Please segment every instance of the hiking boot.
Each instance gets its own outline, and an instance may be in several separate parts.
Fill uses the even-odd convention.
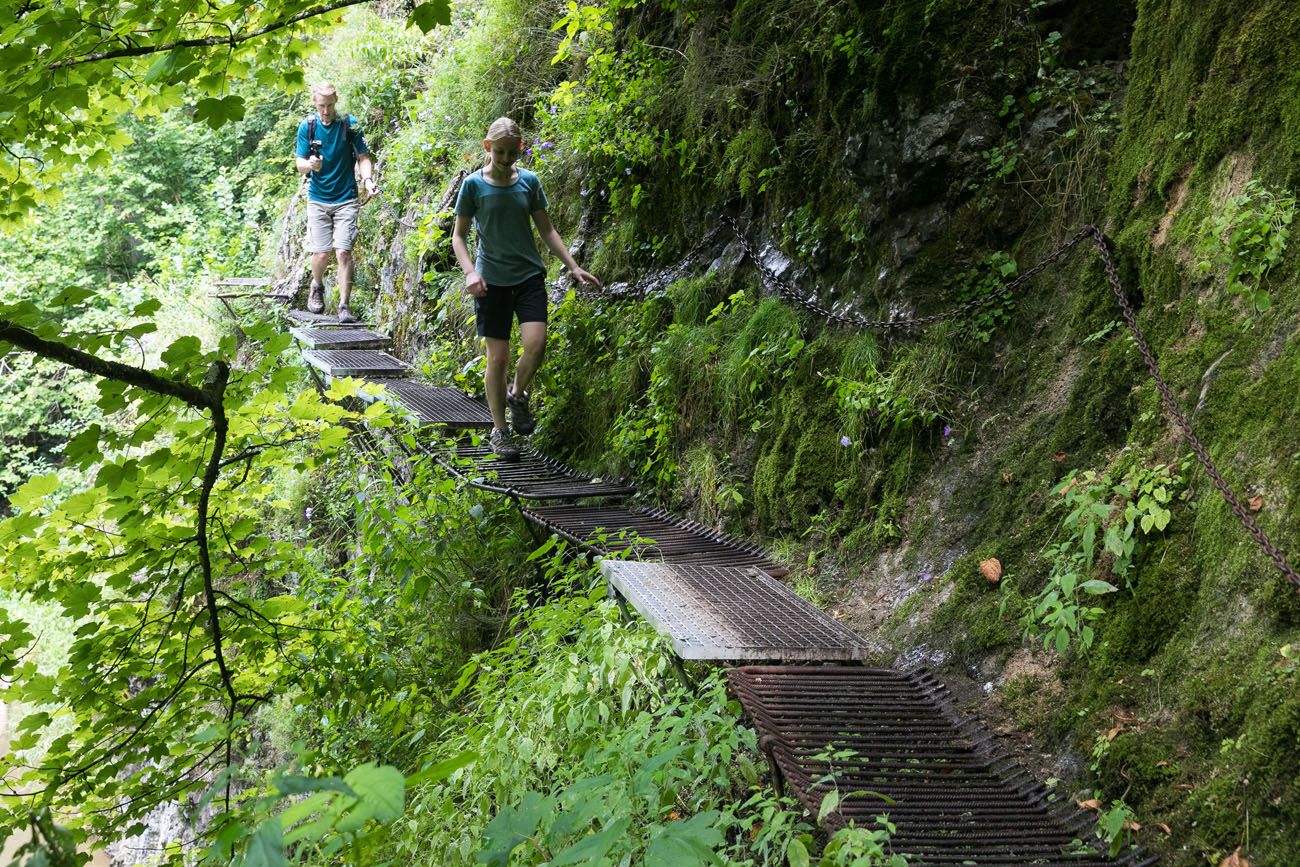
[[[516,432],[522,435],[531,434],[535,428],[536,422],[529,406],[529,398],[527,392],[523,392],[516,396],[512,387],[507,390],[506,400],[510,410],[512,426]]]
[[[489,442],[492,452],[505,462],[517,462],[520,457],[520,450],[514,443],[508,430],[493,429],[490,435]]]
[[[350,310],[348,306],[344,305],[340,305],[338,309],[338,313],[337,315],[339,323],[343,324],[356,323],[357,320]]]
[[[319,314],[323,313],[324,307],[324,283],[313,281],[310,287],[307,302],[307,311],[314,314]]]

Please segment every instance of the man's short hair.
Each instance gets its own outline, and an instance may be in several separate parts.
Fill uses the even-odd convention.
[[[311,92],[313,99],[317,96],[333,97],[337,98],[338,94],[334,85],[326,80],[313,85]]]

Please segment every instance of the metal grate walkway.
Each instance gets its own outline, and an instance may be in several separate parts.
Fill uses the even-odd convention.
[[[439,459],[447,468],[476,487],[494,492],[507,494],[528,500],[575,499],[590,497],[628,497],[636,492],[635,487],[620,479],[607,480],[587,475],[543,455],[530,447],[521,448],[520,461],[511,463],[500,461],[487,446],[462,445],[457,449],[456,458]]]
[[[886,814],[897,827],[890,844],[893,851],[905,854],[916,864],[1148,865],[1156,861],[1141,851],[1113,860],[1078,841],[1089,836],[1095,817],[1052,801],[1052,793],[996,748],[989,733],[970,720],[959,720],[945,688],[930,676],[858,667],[751,666],[728,671],[729,683],[757,729],[761,745],[803,807],[817,814],[826,793],[838,790],[842,801],[823,823],[833,830],[851,823],[871,828],[877,815]]]
[[[305,350],[302,355],[307,362],[330,377],[398,377],[409,373],[410,367],[395,357],[385,352],[373,350],[325,350]]]
[[[870,649],[865,641],[770,576],[755,568],[651,563],[605,560],[600,568],[612,587],[660,631],[667,633],[679,658],[721,661],[758,660],[850,661],[862,659]]]
[[[604,554],[625,553],[640,559],[673,563],[732,566],[754,566],[775,577],[782,577],[787,571],[773,561],[764,550],[741,543],[695,522],[683,520],[661,510],[574,506],[525,507],[525,516],[546,529],[574,542]]]
[[[303,310],[293,309],[288,312],[289,317],[295,321],[318,327],[330,327],[342,329],[360,328],[365,329],[370,327],[369,323],[362,322],[340,323],[336,315],[327,313],[315,314]]]
[[[472,399],[459,389],[435,386],[413,379],[375,378],[373,382],[384,387],[386,391],[385,397],[394,403],[418,425],[438,425],[456,428],[491,429],[492,421],[490,411],[482,402]]]
[[[322,328],[296,327],[290,329],[291,335],[309,350],[330,349],[387,349],[393,344],[390,338],[364,328]]]

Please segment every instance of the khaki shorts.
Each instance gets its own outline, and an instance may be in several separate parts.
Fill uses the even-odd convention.
[[[329,204],[308,200],[308,221],[307,248],[310,253],[328,252],[332,249],[350,251],[353,247],[358,230],[358,201],[354,199],[343,203]]]

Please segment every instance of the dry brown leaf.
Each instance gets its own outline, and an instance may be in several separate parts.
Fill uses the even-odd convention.
[[[1157,763],[1156,768],[1162,768],[1171,766],[1171,762],[1168,760],[1162,760]]]
[[[1142,827],[1141,824],[1131,820],[1126,820],[1123,824],[1124,829],[1136,832],[1140,831]]]
[[[1120,724],[1107,731],[1106,738],[1109,741],[1113,741],[1116,736],[1125,730],[1125,725]]]
[[[983,561],[979,564],[979,571],[988,582],[992,584],[999,583],[1003,573],[1002,563],[996,558],[990,558]]]
[[[1171,835],[1172,833],[1170,828],[1167,824],[1163,823],[1155,823],[1155,826],[1163,831],[1167,835]]]
[[[1111,710],[1110,714],[1117,722],[1128,724],[1134,723],[1137,717],[1133,716],[1127,715],[1117,710]]]
[[[1093,798],[1076,802],[1079,808],[1097,811],[1100,812],[1102,805],[1100,799]]]
[[[1239,846],[1233,853],[1221,861],[1219,867],[1251,867],[1249,860],[1241,854],[1241,847]]]
[[[1190,791],[1194,789],[1194,786],[1190,784],[1174,784],[1172,788],[1176,790],[1186,791]]]
[[[1009,472],[1002,472],[1002,481],[1004,484],[1009,483],[1013,480],[1013,475]]]
[[[1053,459],[1054,461],[1059,463],[1065,460],[1068,455],[1064,452],[1058,452],[1054,454]]]
[[[1247,504],[1252,512],[1259,512],[1263,507],[1264,501],[1262,495],[1257,494],[1249,499]]]

